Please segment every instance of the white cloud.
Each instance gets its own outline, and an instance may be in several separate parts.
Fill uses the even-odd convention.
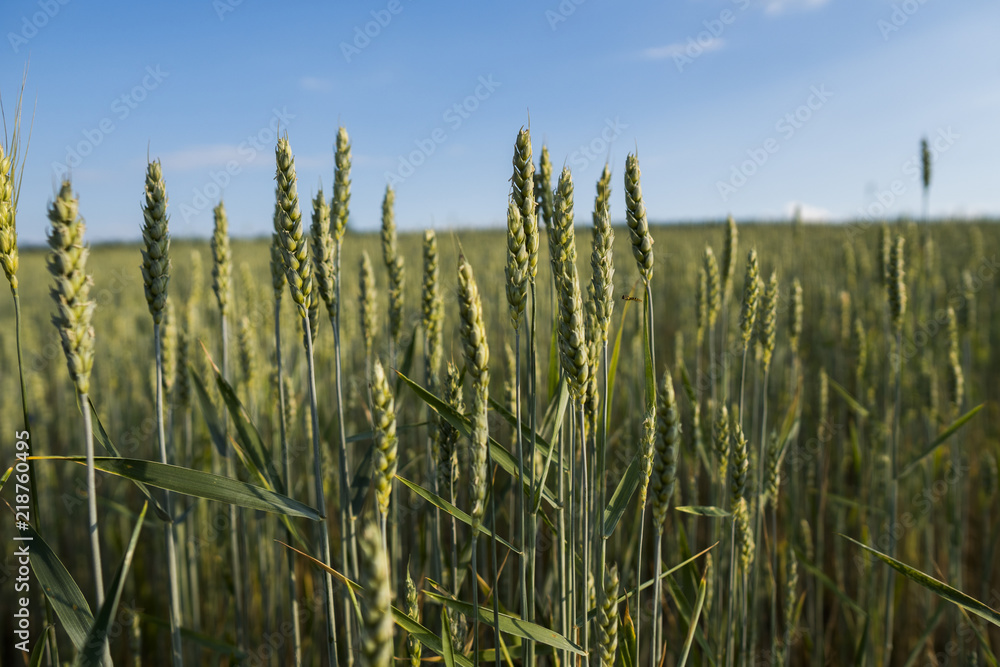
[[[675,42],[664,46],[646,48],[642,52],[642,58],[648,60],[659,60],[673,58],[685,55],[688,48],[690,46],[688,42]],[[720,50],[726,45],[725,39],[713,37],[707,40],[700,40],[696,42],[701,52],[710,52]]]
[[[776,15],[791,10],[810,10],[817,9],[827,4],[830,0],[765,0],[764,5],[764,10],[766,14]]]
[[[791,201],[785,204],[784,209],[785,216],[789,218],[794,218],[798,214],[803,222],[825,222],[830,221],[834,217],[832,212],[823,208],[796,201]]]
[[[302,89],[312,92],[326,92],[332,90],[332,82],[328,79],[310,76],[304,76],[299,79],[299,84]]]
[[[176,171],[191,170],[222,166],[232,159],[241,163],[245,162],[246,156],[240,154],[238,146],[225,144],[210,144],[208,145],[194,146],[174,151],[162,156],[161,160],[165,169]]]

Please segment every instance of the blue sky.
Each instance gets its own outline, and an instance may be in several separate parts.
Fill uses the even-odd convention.
[[[614,172],[613,219],[623,219],[622,175],[626,154],[638,148],[647,207],[653,221],[784,218],[799,206],[806,218],[842,219],[919,214],[921,203],[919,177],[912,161],[925,134],[936,150],[930,201],[932,215],[996,215],[1000,210],[997,170],[1000,108],[1000,4],[987,0],[677,0],[670,2],[616,2],[597,0],[477,2],[201,0],[160,1],[4,0],[0,5],[0,91],[9,120],[27,64],[26,114],[35,113],[18,219],[21,244],[45,241],[45,211],[60,179],[70,172],[91,240],[139,239],[143,178],[147,155],[163,160],[174,237],[210,235],[212,206],[224,196],[233,235],[260,235],[272,227],[275,128],[287,131],[297,162],[303,209],[321,185],[330,195],[336,127],[345,125],[354,145],[352,225],[361,231],[377,228],[384,185],[391,180],[397,192],[397,222],[402,229],[500,225],[505,218],[513,139],[529,118],[536,152],[545,141],[557,168],[566,163],[573,171],[579,205],[589,211],[595,179],[608,158]]]

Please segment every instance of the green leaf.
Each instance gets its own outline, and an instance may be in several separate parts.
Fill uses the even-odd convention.
[[[191,469],[145,460],[108,457],[94,457],[94,467],[105,472],[178,493],[236,505],[250,509],[320,520],[322,516],[314,509],[300,502],[266,489],[226,477]],[[28,457],[34,460],[68,461],[84,464],[87,458],[81,456],[65,457],[51,456]]]
[[[718,541],[715,544],[690,557],[661,573],[660,579],[665,579],[674,573],[682,569],[710,551],[718,545]],[[626,593],[618,598],[618,604],[625,602],[636,593],[636,588],[630,588]],[[655,577],[642,583],[639,587],[639,592],[653,585],[655,581]],[[587,619],[591,620],[595,618],[597,614],[596,606],[587,610]],[[577,625],[582,625],[584,618],[583,613],[579,613],[576,620]]]
[[[415,345],[417,338],[416,331],[414,331],[406,348],[403,358],[403,362],[399,370],[405,375],[409,375],[413,364],[415,349]],[[399,396],[402,383],[402,381],[398,376],[393,391],[393,396]]]
[[[634,625],[631,618],[628,605],[626,605],[624,613],[619,618],[619,636],[621,639],[621,645],[620,656],[623,667],[637,667],[637,640]]]
[[[645,382],[646,412],[650,413],[655,409],[656,395],[656,383],[654,363],[653,333],[650,329],[652,303],[651,302],[651,291],[647,283],[644,304],[643,340],[644,344],[644,378]]]
[[[567,650],[580,655],[587,655],[583,649],[556,632],[530,622],[504,614],[499,614],[499,623],[501,632],[527,639],[563,650]],[[451,609],[460,613],[471,619],[475,612],[473,605],[468,603],[462,602],[425,590],[425,595],[431,599],[445,605]],[[494,628],[492,610],[480,606],[478,612],[480,623]]]
[[[969,615],[964,609],[959,609],[968,624],[972,629],[983,651],[986,655],[989,664],[996,667],[998,663],[997,657],[992,651],[987,637],[983,633],[976,623],[973,623]]]
[[[354,495],[351,500],[351,504],[353,516],[360,516],[372,479],[374,450],[375,446],[373,441],[365,450],[365,453],[358,465],[351,486],[354,491]]]
[[[463,437],[470,437],[471,431],[470,421],[445,402],[428,391],[416,382],[397,371],[398,375],[403,379],[418,396],[441,416],[456,428]],[[490,436],[489,441],[489,457],[515,479],[517,479],[517,462],[507,450]],[[542,495],[551,506],[556,506],[556,501],[547,488],[543,488]]]
[[[183,642],[190,645],[196,645],[222,655],[227,655],[242,660],[247,656],[235,646],[208,635],[187,628],[181,627],[180,631]],[[166,629],[169,631],[170,625],[169,621],[160,617],[136,611],[140,619]]]
[[[946,607],[945,603],[941,602],[938,606],[936,611],[929,621],[926,622],[926,626],[923,633],[918,641],[916,642],[903,667],[913,667],[926,649],[926,643],[928,639],[935,630],[944,614]]]
[[[829,386],[833,388],[836,392],[840,394],[847,404],[850,409],[860,416],[866,418],[870,415],[869,411],[865,408],[843,387],[831,378],[828,378]]]
[[[0,476],[0,491],[2,489],[14,470],[13,466],[10,466],[5,472],[1,478]]]
[[[866,653],[867,646],[869,639],[869,635],[871,619],[870,615],[864,617],[864,623],[863,628],[855,649],[854,660],[855,667],[863,667]]]
[[[963,426],[982,409],[984,404],[979,404],[957,419],[947,428],[939,434],[935,440],[930,444],[926,450],[903,468],[898,474],[896,478],[898,480],[908,475],[920,465],[924,459],[933,454],[936,449],[942,445],[959,429]]]
[[[706,595],[707,584],[705,575],[703,573],[698,589],[698,594],[692,616],[689,622],[689,627],[681,655],[677,663],[678,667],[683,667],[686,663],[697,629],[700,616],[704,603]]]
[[[193,366],[189,365],[189,375],[194,381],[195,392],[197,396],[212,440],[220,457],[225,458],[227,454],[227,442],[224,429],[215,409],[213,402],[208,394],[205,386]]]
[[[547,378],[548,383],[547,392],[547,396],[550,403],[554,396],[561,377],[559,360],[558,337],[558,326],[553,326],[551,335],[548,373]]]
[[[93,624],[94,618],[89,606],[79,587],[66,568],[44,540],[35,530],[33,526],[28,525],[27,532],[32,539],[27,543],[30,548],[30,562],[33,571],[52,607],[76,650],[82,650],[86,642],[88,632]]]
[[[116,614],[121,595],[131,563],[148,507],[148,502],[144,504],[121,562],[108,590],[105,600],[86,638],[84,650],[78,653],[74,664],[78,667],[99,664],[103,657],[108,628],[111,620]]]
[[[215,369],[216,382],[236,429],[236,435],[245,452],[246,451],[261,477],[268,482],[267,486],[281,494],[286,496],[285,485],[271,456],[269,449],[264,443],[248,412],[239,400],[230,384],[224,379],[219,371]]]
[[[806,559],[804,554],[797,548],[793,548],[799,564],[803,566],[807,571],[817,578],[818,581],[828,588],[840,599],[843,604],[862,616],[866,616],[867,612],[845,593],[824,573]]]
[[[615,383],[620,355],[621,345],[627,314],[630,307],[630,301],[626,300],[623,308],[613,346],[611,358],[609,364],[609,372],[607,396],[607,402],[609,406],[614,405],[612,401],[614,393]],[[634,284],[632,290],[629,294],[630,296],[634,291]]]
[[[92,413],[94,427],[94,437],[108,452],[112,456],[121,458],[121,454],[108,436],[102,424],[93,401],[88,397],[88,401],[90,409]],[[172,519],[156,498],[152,494],[148,487],[144,484],[137,482],[136,485],[147,499],[152,504],[154,512],[159,519],[166,522],[172,522]]]
[[[51,626],[45,626],[42,630],[38,638],[32,651],[29,663],[29,667],[40,667],[45,654],[46,640],[46,635]]]
[[[866,545],[845,535],[840,535],[874,555],[904,576],[946,600],[1000,627],[1000,612],[991,608],[985,604],[958,590]]]
[[[455,667],[455,657],[452,646],[451,629],[450,619],[449,617],[447,607],[442,606],[441,613],[441,628],[443,629],[442,640],[442,649],[441,654],[446,667]]]
[[[419,640],[423,645],[438,654],[444,656],[445,647],[442,639],[394,606],[391,608],[395,623]],[[346,585],[360,622],[361,619],[361,610],[355,593],[363,595],[365,591],[362,586],[314,557],[279,540],[274,541],[304,557],[315,565],[335,576]],[[452,665],[456,662],[463,667],[473,667],[472,662],[460,654],[454,654]],[[448,649],[450,652],[450,635],[448,641]],[[446,623],[445,628],[449,627]]]
[[[715,506],[680,506],[674,508],[675,510],[689,514],[714,518],[720,518],[730,516],[730,512]]]
[[[218,369],[213,365],[217,385],[236,429],[236,439],[229,441],[238,457],[244,466],[263,488],[282,495],[287,495],[286,486],[279,473],[276,466],[255,425],[229,383],[225,381]],[[297,542],[303,545],[308,545],[306,538],[286,514],[279,514],[280,520]],[[203,404],[203,408],[211,412],[211,419],[206,412],[206,420],[214,422],[217,433],[212,436],[225,439],[214,409]],[[192,368],[191,372],[198,386],[203,384],[197,373]],[[202,393],[207,400],[207,392]]]
[[[550,443],[554,441],[557,428],[561,428],[564,418],[566,410],[570,402],[570,396],[567,382],[565,378],[561,378],[556,391],[557,399],[549,403],[543,416],[542,422],[541,433],[546,442]],[[568,470],[568,465],[564,463],[565,470]]]
[[[491,408],[495,413],[500,415],[512,428],[516,428],[517,423],[516,416],[505,407],[493,398],[489,397],[489,404]],[[541,433],[535,432],[535,446],[543,456],[548,456],[551,446]],[[531,435],[530,425],[522,418],[521,428],[522,436],[525,442],[530,441]],[[568,391],[566,395],[568,398]]]
[[[439,637],[428,629],[412,619],[396,607],[392,607],[393,616],[396,623],[408,633],[418,639],[421,643],[432,651],[443,657],[446,665],[453,665],[457,664],[463,667],[473,667],[473,663],[467,658],[459,653],[454,653],[452,647],[448,624],[443,625],[443,637]]]
[[[548,442],[553,442],[558,436],[556,431],[562,427],[566,409],[569,403],[569,395],[568,384],[565,378],[561,378],[557,387],[558,399],[550,403],[543,418],[543,433],[549,435]],[[540,508],[543,490],[554,498],[555,494],[546,487],[539,484],[539,480],[543,481],[547,479],[550,465],[553,457],[557,452],[557,447],[550,446],[540,473],[535,482],[535,494],[531,501],[530,510],[532,514],[537,514]],[[568,466],[563,462],[564,470],[568,470]],[[543,520],[548,516],[542,512]]]
[[[718,545],[718,541],[716,543],[665,571],[660,576],[661,579],[668,577],[682,568],[690,564],[702,556],[706,554]],[[618,603],[625,601],[636,593],[636,588],[631,588],[627,593],[619,597]],[[653,585],[655,578],[651,578],[639,585],[638,590],[641,591]],[[595,614],[595,609],[590,612]]]
[[[397,474],[396,478],[415,493],[429,502],[436,507],[452,516],[467,525],[472,526],[471,517],[465,512],[446,500],[419,485],[404,478]],[[520,555],[522,553],[501,537],[496,536],[498,541],[511,551],[516,554]],[[478,530],[483,534],[493,538],[493,532],[481,523]]]
[[[637,454],[633,458],[627,470],[620,480],[603,514],[604,537],[609,538],[614,532],[638,486],[641,476],[639,455]]]

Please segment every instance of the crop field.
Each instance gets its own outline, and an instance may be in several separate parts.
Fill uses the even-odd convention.
[[[9,146],[0,163],[0,255],[13,297],[0,299],[0,487],[4,557],[0,564],[3,664],[66,664],[421,665],[825,665],[996,664],[1000,643],[1000,382],[1000,229],[995,221],[859,221],[841,224],[723,220],[713,224],[657,225],[646,214],[639,158],[608,166],[598,183],[581,183],[524,130],[511,133],[511,191],[506,230],[444,229],[397,233],[391,188],[383,201],[381,233],[359,233],[350,227],[352,145],[341,127],[331,191],[309,192],[317,174],[295,173],[294,132],[275,146],[274,236],[231,240],[224,202],[217,203],[212,241],[170,238],[169,174],[153,159],[145,172],[141,245],[87,245],[87,194],[66,181],[49,202],[16,200],[17,154]],[[48,207],[49,247],[16,247],[14,208]]]

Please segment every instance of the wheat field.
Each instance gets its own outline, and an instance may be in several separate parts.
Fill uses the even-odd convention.
[[[0,408],[5,536],[31,535],[30,647],[41,664],[388,665],[395,661],[512,665],[862,665],[995,664],[1000,641],[998,426],[1000,229],[994,221],[858,221],[840,224],[752,221],[660,225],[646,219],[639,167],[633,155],[594,186],[553,172],[547,154],[524,133],[517,135],[507,230],[395,230],[392,190],[386,191],[380,232],[359,232],[350,226],[350,143],[342,129],[329,192],[305,192],[287,139],[276,146],[275,236],[261,239],[228,238],[238,225],[218,206],[213,240],[169,239],[169,175],[154,161],[146,172],[142,244],[86,246],[87,193],[67,184],[50,202],[18,201],[16,205],[50,209],[50,248],[3,247],[15,299],[0,298]],[[3,664],[22,664],[12,587],[20,565],[9,549],[0,568]],[[31,430],[30,528],[15,529],[11,516],[25,482],[11,435]]]

